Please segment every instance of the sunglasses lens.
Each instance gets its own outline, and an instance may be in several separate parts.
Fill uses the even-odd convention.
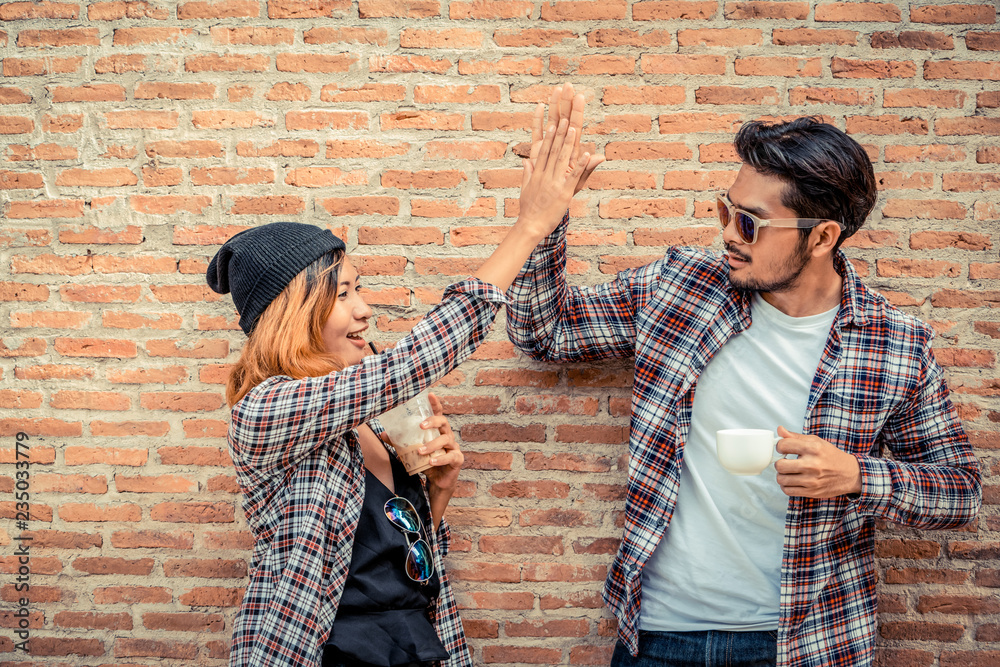
[[[722,227],[726,228],[730,222],[729,217],[729,209],[725,202],[721,199],[717,199],[716,206],[719,220]]]
[[[419,582],[425,581],[431,577],[433,573],[433,562],[431,552],[427,543],[422,539],[416,541],[409,549],[406,560],[406,571],[408,576],[413,580]]]
[[[393,497],[385,503],[384,510],[387,517],[393,524],[405,531],[412,533],[419,533],[421,526],[419,518],[411,503],[405,499],[400,497]]]
[[[752,243],[754,239],[754,235],[756,223],[751,217],[741,212],[737,212],[735,215],[736,227],[737,231],[745,243]]]

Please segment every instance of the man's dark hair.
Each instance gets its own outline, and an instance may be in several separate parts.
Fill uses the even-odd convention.
[[[801,117],[788,122],[771,124],[761,121],[746,122],[739,130],[734,141],[735,150],[742,161],[760,173],[778,178],[787,183],[781,203],[804,218],[823,218],[843,222],[844,228],[837,246],[859,229],[874,206],[877,194],[874,172],[867,154],[861,145],[842,131],[813,117]],[[811,230],[801,230],[805,236]]]

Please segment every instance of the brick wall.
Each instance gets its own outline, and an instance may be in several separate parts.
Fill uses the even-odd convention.
[[[242,342],[231,304],[204,286],[205,264],[223,240],[240,229],[274,220],[297,220],[327,226],[348,240],[377,314],[377,341],[393,342],[439,299],[444,287],[475,268],[517,214],[518,171],[532,108],[553,84],[571,80],[591,101],[585,140],[609,157],[574,204],[569,267],[573,282],[593,284],[661,255],[669,244],[720,245],[711,200],[739,169],[728,141],[741,121],[817,113],[858,139],[872,154],[881,189],[877,209],[847,251],[870,284],[938,329],[936,348],[986,472],[984,512],[970,530],[928,533],[885,525],[880,542],[880,664],[891,666],[1000,664],[1000,550],[996,451],[1000,446],[1000,261],[1000,112],[1000,35],[992,2],[808,2],[440,0],[63,1],[0,3],[3,78],[0,82],[0,323],[0,463],[0,662],[5,665],[224,664],[233,615],[245,582],[250,541],[225,446],[224,377]],[[439,386],[466,450],[468,469],[448,513],[456,538],[450,565],[478,664],[607,664],[615,630],[599,592],[622,527],[630,367],[625,362],[556,367],[530,363],[505,340],[502,314],[487,344]],[[26,530],[17,524],[16,435],[28,434],[31,517]],[[30,535],[30,601],[20,606],[18,549]],[[30,628],[30,655],[17,651],[19,614]]]

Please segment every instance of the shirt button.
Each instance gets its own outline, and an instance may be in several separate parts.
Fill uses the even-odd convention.
[[[661,519],[657,521],[656,526],[656,528],[661,528],[666,524],[665,520],[661,518]]]

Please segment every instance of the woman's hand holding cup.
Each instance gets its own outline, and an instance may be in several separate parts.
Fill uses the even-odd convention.
[[[430,485],[444,489],[453,489],[457,482],[458,476],[464,462],[464,455],[447,418],[443,416],[443,409],[440,401],[434,394],[430,394],[429,399],[434,416],[427,419],[421,424],[421,428],[438,430],[440,435],[416,450],[422,455],[429,455],[431,467],[423,471]]]

